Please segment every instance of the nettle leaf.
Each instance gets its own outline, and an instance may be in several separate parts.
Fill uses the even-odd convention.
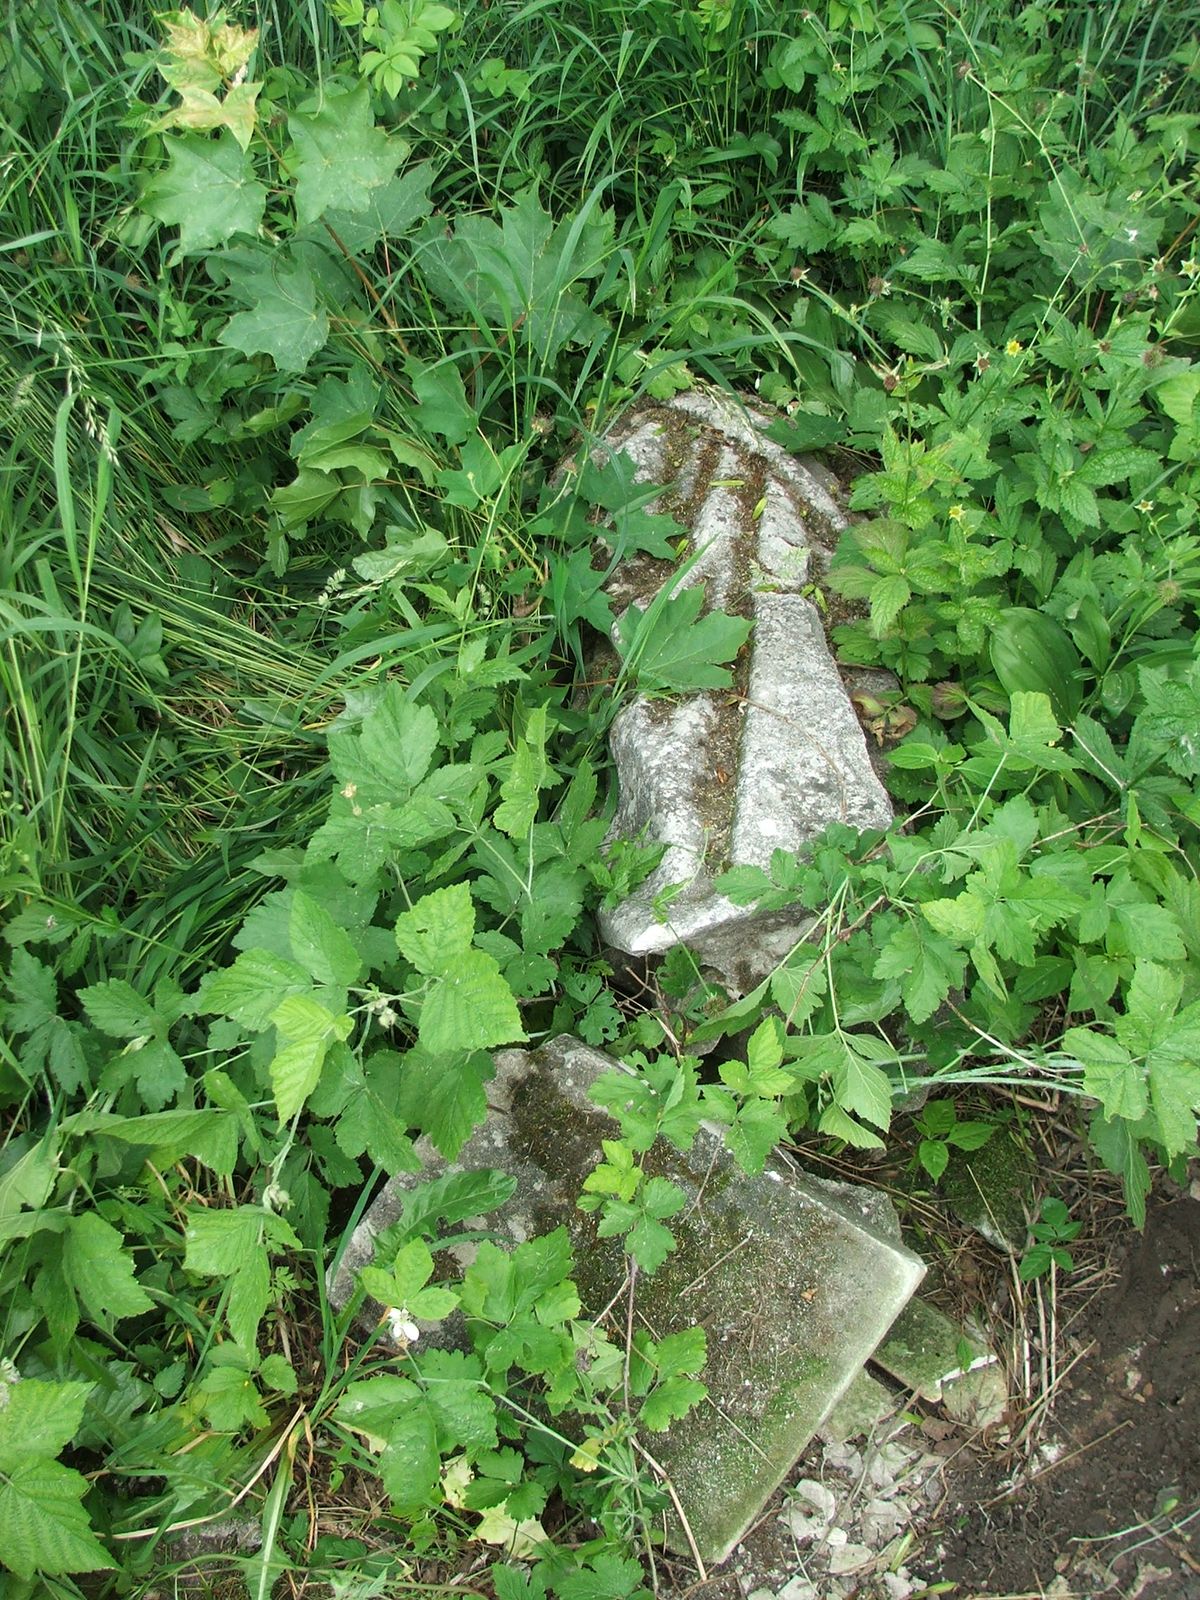
[[[647,610],[631,605],[619,622],[616,643],[626,670],[635,677],[642,692],[667,693],[730,687],[733,676],[720,664],[732,660],[750,635],[750,622],[715,610],[700,618],[705,596],[703,584],[682,589],[665,600],[656,600]]]
[[[1099,1100],[1107,1118],[1119,1117],[1138,1122],[1145,1114],[1148,1106],[1146,1071],[1143,1063],[1134,1060],[1119,1042],[1090,1029],[1072,1028],[1064,1035],[1063,1046],[1072,1058],[1080,1063],[1084,1071],[1083,1085],[1085,1093]]]
[[[447,888],[431,891],[398,918],[395,930],[396,943],[401,953],[418,972],[427,975],[442,975],[452,970],[455,965],[471,948],[475,926],[475,911],[469,887],[464,883]]]
[[[252,159],[229,130],[222,130],[216,139],[192,135],[163,138],[169,165],[146,185],[140,204],[160,222],[181,228],[175,259],[218,247],[238,233],[256,234],[262,221],[267,197],[266,188],[254,178]]]
[[[434,981],[421,1002],[417,1029],[422,1047],[434,1054],[492,1048],[526,1039],[516,1001],[494,958],[474,948],[460,956],[453,969]]]
[[[420,1047],[409,1052],[402,1060],[396,1094],[397,1111],[407,1124],[425,1132],[445,1158],[453,1160],[476,1127],[480,1125],[488,1112],[485,1085],[495,1073],[491,1057],[483,1047],[473,1051],[440,1056]]]
[[[71,1217],[63,1241],[63,1264],[68,1280],[95,1324],[109,1332],[115,1321],[152,1310],[155,1303],[136,1280],[132,1258],[126,1251],[122,1235],[95,1212],[87,1212]]]
[[[556,785],[558,780],[550,769],[545,756],[545,745],[547,734],[547,708],[544,703],[529,714],[523,736],[518,740],[510,775],[500,786],[501,803],[493,815],[495,826],[512,838],[525,838],[537,815],[539,793],[543,787]]]
[[[82,1475],[54,1460],[78,1432],[92,1384],[54,1383],[32,1378],[6,1384],[0,1411],[0,1562],[26,1583],[38,1573],[47,1576],[112,1569],[115,1565],[91,1531],[89,1516],[81,1503],[90,1486]]]
[[[369,86],[360,84],[350,90],[326,94],[316,113],[293,113],[288,119],[288,129],[294,148],[291,165],[296,181],[296,216],[300,227],[317,220],[327,211],[365,212],[374,192],[388,184],[409,152],[409,145],[374,124]]]
[[[906,1011],[914,1023],[922,1023],[934,1014],[952,991],[962,986],[967,958],[948,938],[911,918],[904,922],[889,938],[879,953],[873,971],[875,978],[899,978]],[[956,905],[953,901],[942,904]]]
[[[345,1154],[355,1158],[365,1153],[389,1174],[419,1170],[420,1163],[407,1132],[408,1127],[420,1125],[400,1110],[404,1058],[392,1051],[379,1051],[362,1067],[356,1060],[347,1071],[343,1086],[347,1097],[334,1131],[337,1145]]]
[[[834,1092],[839,1106],[879,1128],[886,1130],[890,1123],[892,1098],[890,1081],[878,1061],[894,1059],[894,1052],[866,1034],[840,1034],[841,1053],[832,1073]]]
[[[219,343],[248,355],[269,354],[278,371],[303,372],[312,356],[325,345],[330,330],[325,308],[317,306],[317,284],[308,265],[281,261],[244,282],[242,293],[252,284],[256,302],[252,309],[235,314],[219,334]],[[334,484],[335,492],[342,488],[342,484]]]
[[[188,1211],[185,1233],[185,1269],[228,1283],[226,1318],[232,1337],[245,1353],[254,1353],[257,1330],[270,1299],[270,1252],[280,1249],[299,1250],[302,1244],[286,1220],[260,1207],[246,1206],[223,1210],[196,1207]]]
[[[78,995],[92,1023],[111,1037],[130,1039],[141,1036],[151,1036],[159,1032],[163,1024],[152,1004],[137,993],[130,984],[122,980],[110,980],[81,990]]]
[[[20,1054],[23,1071],[31,1078],[46,1065],[64,1092],[72,1093],[88,1083],[90,1075],[82,1041],[82,1028],[58,1015],[58,992],[55,972],[22,947],[13,950],[5,985],[13,999],[4,1009],[4,1021],[10,1032],[26,1036]]]

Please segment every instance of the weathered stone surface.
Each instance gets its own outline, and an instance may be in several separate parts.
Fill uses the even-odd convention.
[[[894,1417],[899,1408],[899,1396],[866,1371],[860,1371],[854,1378],[845,1393],[819,1427],[820,1436],[826,1441],[841,1444],[853,1439],[871,1436],[884,1421]]]
[[[995,1363],[996,1357],[978,1337],[950,1319],[926,1301],[912,1300],[895,1320],[886,1339],[874,1353],[873,1362],[912,1392],[933,1403],[943,1400],[944,1386],[953,1380]]]
[[[763,436],[733,403],[695,392],[635,417],[609,440],[632,457],[640,481],[668,485],[658,504],[687,526],[699,555],[683,583],[705,583],[707,604],[754,620],[750,646],[737,665],[734,691],[701,692],[671,703],[640,698],[617,715],[610,735],[620,791],[612,835],[663,841],[669,847],[659,867],[626,901],[601,915],[601,933],[610,946],[632,956],[651,955],[684,941],[735,991],[752,987],[802,936],[807,923],[794,912],[762,916],[715,893],[712,879],[730,864],[769,866],[774,849],[800,850],[834,820],[862,828],[887,826],[893,816],[848,695],[829,650],[820,616],[804,592],[846,521],[832,493],[833,479],[815,464],[799,461]],[[609,588],[616,606],[648,602],[671,574],[664,564],[640,558],[619,567]],[[685,884],[670,900],[667,922],[656,915],[655,900],[665,888]]]
[[[826,1185],[779,1163],[752,1179],[738,1169],[715,1131],[702,1130],[689,1156],[652,1152],[651,1166],[681,1185],[689,1200],[675,1225],[679,1248],[653,1277],[639,1276],[635,1293],[638,1319],[656,1338],[698,1323],[707,1331],[709,1401],[651,1444],[671,1478],[703,1558],[718,1562],[728,1554],[866,1360],[916,1286],[925,1269],[879,1221],[880,1196],[843,1185]],[[564,1224],[571,1234],[584,1313],[597,1316],[619,1294],[627,1266],[619,1244],[597,1238],[595,1219],[575,1207],[581,1184],[616,1125],[588,1100],[588,1089],[615,1064],[599,1052],[564,1036],[535,1051],[502,1051],[489,1095],[492,1111],[449,1171],[499,1167],[518,1178],[517,1193],[486,1225],[516,1243]],[[396,1219],[413,1178],[401,1177],[388,1185],[356,1234],[330,1295],[344,1304],[356,1269],[370,1258],[374,1234]],[[448,1170],[446,1164],[429,1151],[424,1178]],[[668,1536],[683,1549],[683,1534],[677,1527]]]

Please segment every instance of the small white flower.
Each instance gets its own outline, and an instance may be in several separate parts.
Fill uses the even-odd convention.
[[[388,1336],[394,1344],[406,1348],[419,1340],[420,1330],[412,1320],[406,1307],[389,1309],[385,1321]]]
[[[291,1197],[288,1191],[272,1180],[264,1190],[262,1201],[264,1209],[273,1213],[278,1213],[289,1208],[291,1203]]]

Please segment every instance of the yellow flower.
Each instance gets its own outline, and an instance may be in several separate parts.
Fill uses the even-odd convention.
[[[1014,338],[1008,341],[1005,348],[1008,355],[1013,356],[1020,354],[1024,348],[1021,342]]]
[[[951,520],[958,522],[964,520],[966,513],[964,507],[957,503],[949,508],[948,515]]]

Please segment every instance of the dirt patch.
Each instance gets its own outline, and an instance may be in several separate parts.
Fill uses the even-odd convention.
[[[1158,1600],[1196,1600],[1200,1587],[1200,1202],[1177,1189],[1152,1199],[1144,1235],[1129,1233],[1119,1281],[1096,1300],[1072,1331],[1065,1358],[1076,1362],[1063,1379],[1042,1441],[1025,1469],[1017,1473],[981,1461],[947,1473],[949,1495],[937,1518],[941,1528],[919,1562],[931,1581],[951,1581],[956,1595],[1136,1596],[1144,1593]]]

